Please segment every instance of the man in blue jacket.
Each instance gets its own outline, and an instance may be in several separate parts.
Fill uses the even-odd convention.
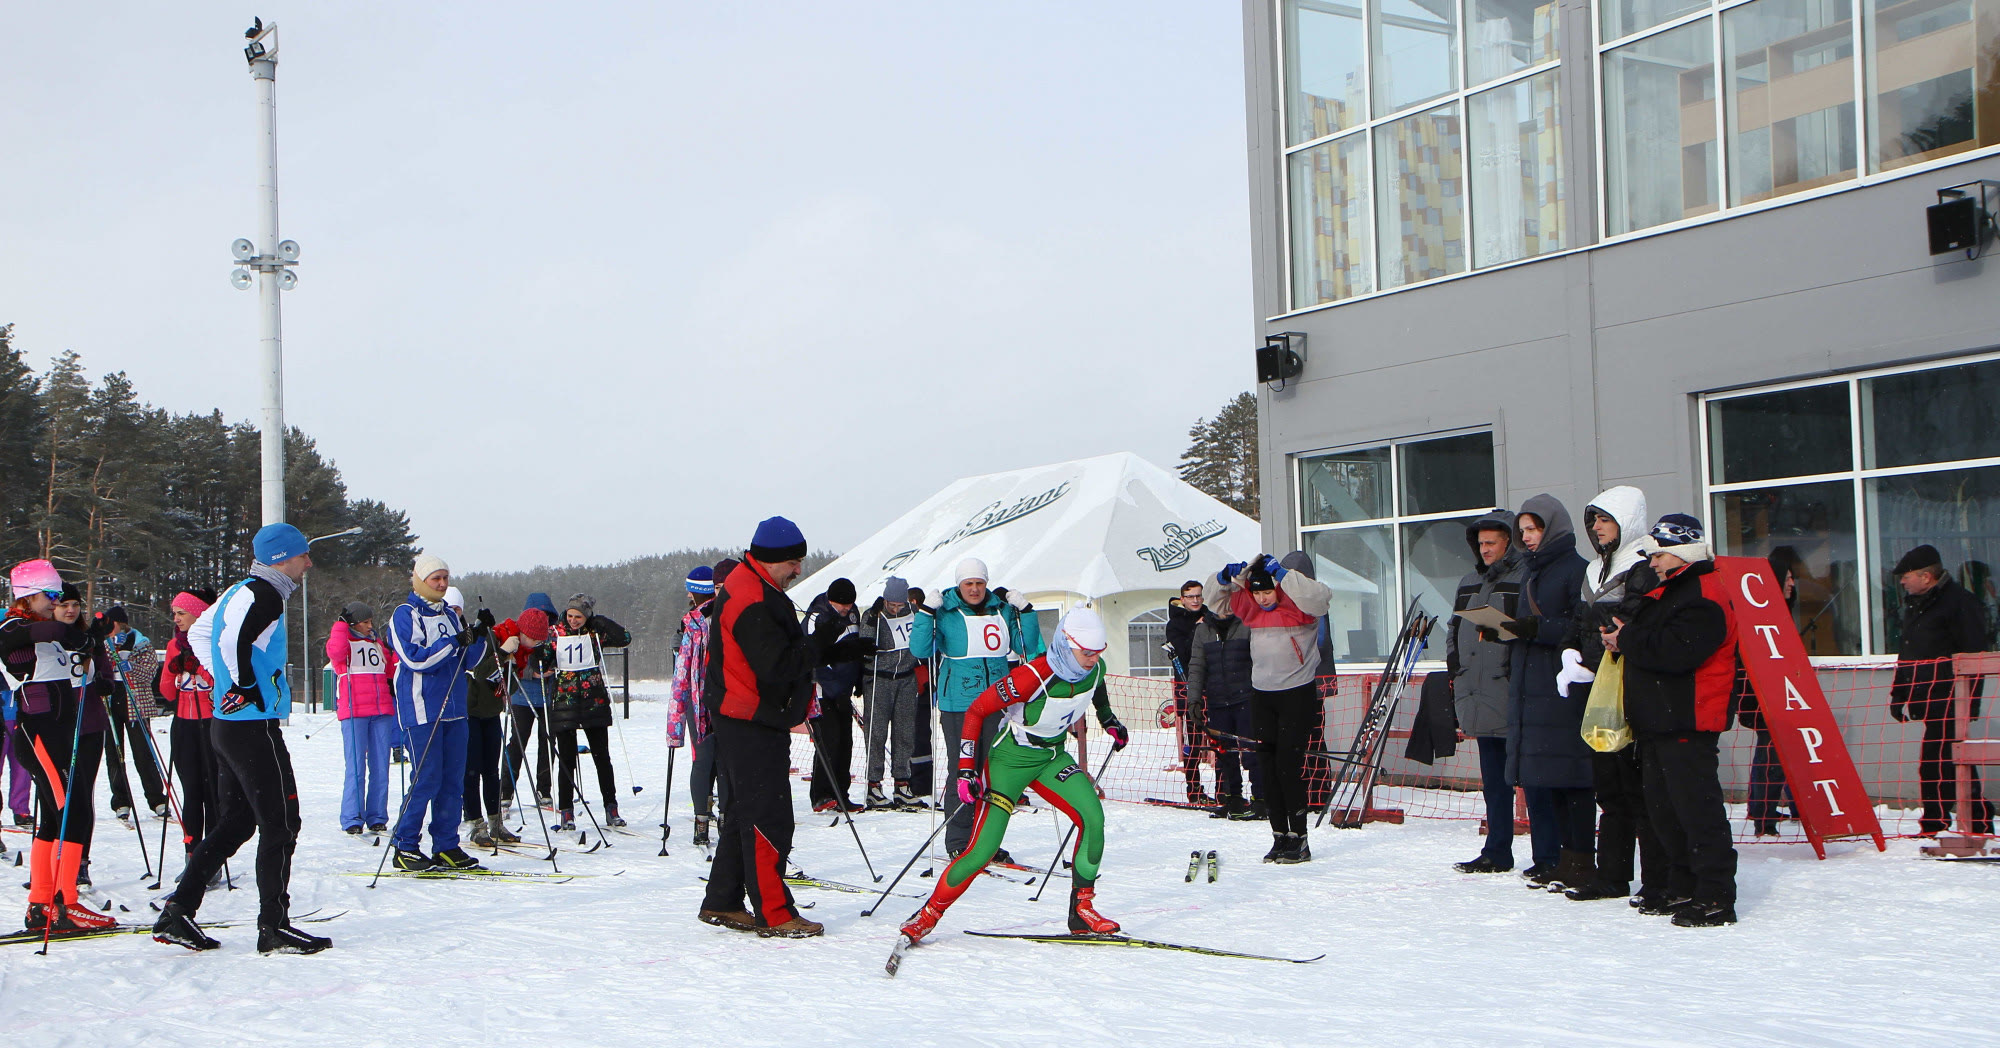
[[[467,714],[468,670],[483,659],[493,621],[490,611],[482,608],[478,622],[468,626],[444,600],[451,576],[447,564],[432,553],[419,554],[412,575],[413,592],[391,615],[390,634],[398,660],[395,690],[398,720],[406,749],[415,762],[401,814],[392,833],[395,867],[413,873],[435,868],[461,870],[482,868],[458,846],[468,734]],[[418,847],[427,807],[434,855],[426,857]]]
[[[936,659],[933,690],[947,740],[961,737],[965,713],[982,692],[1009,673],[1011,657],[1026,662],[1043,652],[1038,619],[1023,595],[989,590],[987,566],[978,558],[966,558],[957,566],[955,588],[945,591],[935,616],[919,615],[911,631],[910,650],[918,659]],[[971,843],[975,805],[962,805],[958,800],[956,766],[950,766],[942,794],[944,810],[949,821],[946,832],[946,851],[955,856]],[[983,767],[990,737],[979,741],[976,764]],[[993,861],[1005,863],[1012,861],[1002,848]]]
[[[258,951],[312,954],[331,946],[330,939],[310,935],[290,925],[288,892],[291,860],[301,822],[297,785],[280,725],[290,712],[285,603],[312,564],[304,534],[287,523],[266,524],[253,538],[254,564],[248,577],[225,592],[189,629],[190,646],[214,679],[215,713],[210,735],[216,762],[217,817],[188,859],[177,888],[153,930],[154,939],[201,951],[219,946],[194,921],[211,878],[254,832],[259,838],[255,870],[259,895]]]

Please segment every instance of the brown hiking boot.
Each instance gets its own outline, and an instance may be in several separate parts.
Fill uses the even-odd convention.
[[[763,937],[807,938],[823,935],[824,925],[794,915],[792,919],[775,926],[755,928],[757,934]]]
[[[734,911],[725,911],[702,909],[697,916],[704,923],[744,932],[759,931],[758,927],[752,914],[740,910]]]

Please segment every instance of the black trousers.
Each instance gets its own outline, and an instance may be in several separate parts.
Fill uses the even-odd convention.
[[[809,799],[815,807],[826,801],[847,799],[852,779],[851,769],[855,721],[851,692],[836,696],[822,695],[820,700],[822,715],[808,724],[816,752],[809,791]]]
[[[107,703],[111,724],[105,743],[107,751],[106,770],[113,810],[133,807],[131,789],[125,763],[127,755],[137,768],[148,812],[166,803],[160,768],[141,724],[132,718],[129,690],[125,684],[117,684]]]
[[[210,877],[254,834],[259,837],[256,861],[260,927],[289,926],[289,882],[293,852],[301,823],[296,780],[278,720],[232,721],[217,719],[208,722],[218,766],[218,813],[215,823],[190,857],[173,897],[190,916],[199,910]]]
[[[1283,691],[1253,690],[1250,702],[1252,733],[1258,740],[1257,750],[1263,773],[1269,819],[1274,832],[1304,834],[1307,830],[1309,800],[1304,776],[1305,752],[1314,742],[1314,731],[1320,723],[1321,703],[1316,685],[1311,682]]]
[[[1546,790],[1552,801],[1562,849],[1580,852],[1587,856],[1594,856],[1596,849],[1595,823],[1597,810],[1594,789],[1587,787],[1551,787]]]
[[[1925,717],[1920,753],[1920,795],[1922,803],[1921,829],[1925,832],[1942,832],[1950,827],[1957,799],[1957,766],[1953,758],[1955,731],[1955,721],[1951,716]],[[1984,799],[1980,771],[1974,766],[1970,774],[1972,827],[1960,827],[1961,832],[1990,833],[1994,819],[1993,805]],[[1946,711],[1951,709],[1951,703],[1932,703]]]
[[[721,791],[724,820],[718,837],[702,909],[730,912],[743,909],[746,893],[759,924],[769,926],[781,925],[797,916],[795,903],[784,877],[795,828],[790,789],[790,732],[719,715],[713,719],[712,738],[717,747],[716,766],[726,788]]]
[[[47,713],[35,714],[21,708],[15,723],[14,745],[34,784],[36,815],[34,839],[47,842],[61,840],[88,848],[94,830],[94,789],[104,744],[104,732],[76,733],[79,708],[73,697]],[[73,741],[75,746],[73,770],[71,762]],[[65,803],[71,799],[65,817]]]
[[[1174,707],[1181,734],[1180,755],[1182,773],[1186,781],[1189,802],[1195,804],[1202,791],[1200,774],[1202,750],[1208,746],[1205,703],[1188,701],[1186,681],[1174,681]],[[1218,749],[1218,777],[1220,774],[1220,749]]]
[[[1230,802],[1245,803],[1251,795],[1263,801],[1267,790],[1261,763],[1251,744],[1252,732],[1250,708],[1246,701],[1232,704],[1212,706],[1205,710],[1203,730],[1209,732],[1209,743],[1215,751],[1219,799],[1226,804]],[[1247,796],[1243,789],[1245,772],[1250,781],[1251,793]]]
[[[176,718],[171,727],[170,741],[171,761],[182,785],[179,801],[184,847],[189,855],[203,838],[206,828],[217,815],[217,768],[208,719],[190,719]]]
[[[1639,740],[1648,813],[1667,865],[1667,894],[1670,899],[1691,898],[1701,903],[1735,905],[1737,860],[1718,772],[1718,733],[1692,732],[1684,735],[1650,736]]]
[[[501,788],[502,720],[498,715],[491,717],[468,717],[468,741],[463,796],[466,821],[475,820],[485,815],[497,816],[501,814]]]
[[[978,804],[962,804],[957,794],[958,767],[957,760],[958,744],[962,740],[965,712],[940,711],[945,753],[947,760],[940,805],[948,824],[944,834],[947,853],[955,856],[970,846]],[[983,768],[996,731],[1003,730],[1004,718],[989,718],[988,726],[993,730],[979,740],[975,748],[975,768]]]
[[[534,740],[538,751],[536,772],[532,779],[533,791],[538,797],[550,794],[550,763],[549,740],[537,726],[543,722],[540,708],[521,705],[510,705],[513,722],[513,734],[508,743],[506,775],[502,790],[509,795],[514,794],[516,779],[526,764],[526,748],[529,740]]]
[[[1595,753],[1592,758],[1596,801],[1601,811],[1597,834],[1597,860],[1599,874],[1604,880],[1629,886],[1633,880],[1635,846],[1638,853],[1639,892],[1653,897],[1667,892],[1665,858],[1649,817],[1645,799],[1641,747],[1635,744],[1613,753]]]
[[[589,724],[580,729],[587,741],[597,774],[601,795],[607,815],[616,811],[618,801],[608,742],[609,727]],[[573,799],[581,795],[575,784],[578,729],[566,729],[555,733],[558,764],[559,811],[573,811]]]

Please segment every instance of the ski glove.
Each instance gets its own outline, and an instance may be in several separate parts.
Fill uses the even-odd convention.
[[[1112,751],[1116,752],[1125,748],[1129,742],[1129,731],[1122,723],[1114,719],[1103,725],[1103,729],[1113,740]]]
[[[475,630],[467,629],[458,633],[454,639],[455,644],[461,648],[468,647],[476,638]]]
[[[491,609],[481,608],[477,613],[475,620],[477,627],[483,631],[489,631],[497,624]]]
[[[1230,584],[1236,576],[1242,573],[1247,567],[1247,562],[1234,562],[1224,566],[1218,574],[1218,581],[1224,585]]]
[[[957,793],[962,804],[976,804],[984,795],[986,791],[983,778],[975,775],[970,775],[962,772],[957,781]]]
[[[233,715],[253,705],[260,711],[264,711],[266,706],[258,686],[252,683],[238,685],[228,690],[219,701],[218,712],[225,715]]]
[[[1282,580],[1288,572],[1275,557],[1269,554],[1261,554],[1257,564],[1267,573],[1277,580]]]
[[[1003,599],[1019,612],[1026,613],[1032,609],[1032,603],[1017,591],[1008,593]]]

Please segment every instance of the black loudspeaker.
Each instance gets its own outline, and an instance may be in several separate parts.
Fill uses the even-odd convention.
[[[1303,353],[1306,336],[1302,333],[1287,332],[1266,336],[1264,345],[1256,349],[1257,381],[1264,384],[1283,383],[1302,374],[1304,363]],[[1296,339],[1297,349],[1293,348]]]
[[[1962,196],[1955,199],[1947,199],[1926,208],[1930,255],[1937,255],[1977,248],[1980,244],[1980,232],[1984,220],[1978,200],[1970,196]]]

